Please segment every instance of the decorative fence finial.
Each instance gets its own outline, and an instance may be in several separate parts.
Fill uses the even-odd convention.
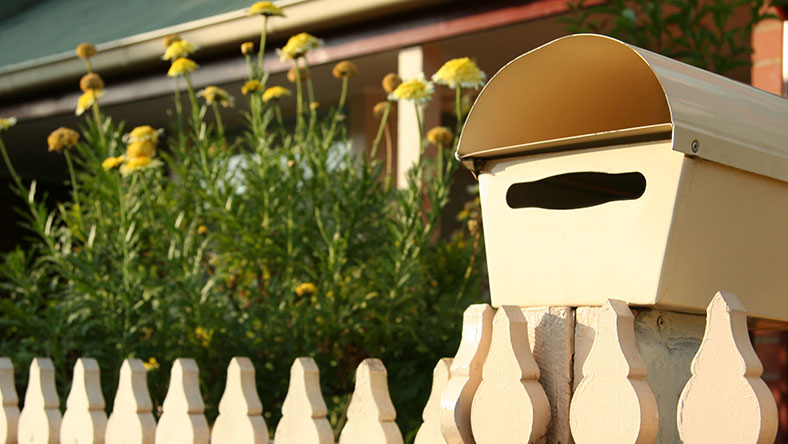
[[[8,358],[2,357],[0,360],[0,402],[2,405],[2,412],[0,412],[0,443],[7,444],[17,443],[17,431],[20,412],[18,406],[18,396],[15,387],[13,362]]]
[[[583,367],[583,378],[576,390],[570,406],[570,424],[573,437],[577,444],[649,444],[654,442],[658,429],[658,409],[656,400],[645,379],[646,368],[637,348],[634,329],[634,317],[624,301],[608,299],[599,312],[597,332],[591,349]]]
[[[255,369],[250,359],[245,357],[234,357],[228,366],[226,387],[219,404],[219,415],[214,423],[211,435],[211,443],[216,444],[268,444],[269,440],[268,430],[262,415],[263,407],[257,392],[255,376]]]
[[[28,384],[25,397],[25,403],[19,418],[18,439],[20,443],[31,444],[58,444],[60,436],[60,429],[62,417],[59,408],[60,404],[55,385],[55,377],[54,366],[50,358],[34,358],[30,366]]]
[[[482,367],[489,350],[492,333],[492,326],[493,310],[488,304],[475,304],[470,306],[464,311],[461,342],[451,367],[451,377],[441,397],[441,430],[445,440],[449,444],[473,444],[470,417],[473,397],[482,378]]]
[[[380,359],[368,358],[361,362],[356,372],[355,388],[347,411],[347,422],[340,435],[339,444],[403,444],[403,439],[395,420],[397,416],[389,395],[386,370]]]
[[[159,420],[155,438],[156,443],[179,444],[209,444],[209,428],[204,413],[204,404],[199,390],[198,367],[195,361],[189,358],[179,358],[173,363],[169,388],[163,404],[163,412]]]
[[[483,369],[483,377],[473,399],[471,421],[474,438],[478,444],[519,442],[540,443],[546,440],[547,427],[551,417],[549,401],[544,390],[538,381],[539,369],[530,350],[527,322],[520,308],[515,306],[501,306],[494,318],[491,344]]]
[[[441,358],[435,366],[433,373],[433,382],[431,392],[427,403],[423,411],[423,423],[419,429],[415,438],[414,444],[445,444],[445,440],[441,432],[440,425],[440,402],[442,393],[449,381],[452,358]]]
[[[147,388],[147,371],[142,361],[138,359],[125,359],[121,367],[118,387],[114,402],[113,410],[107,423],[106,444],[153,444],[155,439],[156,423],[152,413],[153,405]]]
[[[774,442],[778,426],[778,415],[775,401],[765,382],[761,378],[764,369],[753,348],[748,335],[746,309],[733,293],[717,292],[707,309],[706,330],[701,345],[691,364],[691,376],[680,396],[677,417],[679,435],[684,443],[712,442],[716,444],[762,444]]]
[[[79,358],[74,366],[72,384],[66,403],[66,410],[62,420],[60,438],[61,443],[83,443],[90,444],[103,442],[105,437],[107,421],[107,416],[105,412],[105,401],[101,389],[99,364],[93,358]]]
[[[314,360],[308,357],[301,357],[296,359],[291,367],[289,388],[282,406],[282,417],[276,428],[274,440],[276,444],[334,444],[333,432],[327,418],[327,408],[322,395],[319,378],[319,370]]]

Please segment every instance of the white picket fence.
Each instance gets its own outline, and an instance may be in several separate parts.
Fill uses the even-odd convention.
[[[158,424],[154,419],[143,362],[133,358],[122,364],[118,389],[111,415],[107,417],[99,379],[99,366],[95,360],[83,357],[77,361],[65,412],[61,417],[52,360],[38,357],[31,364],[24,408],[19,411],[11,360],[0,357],[0,443],[191,443],[269,443],[269,434],[255,382],[255,370],[249,358],[235,357],[229,364],[225,391],[219,405],[219,416],[209,429],[198,384],[198,366],[192,359],[177,359],[172,367],[170,383]],[[460,346],[455,359],[441,358],[434,369],[434,382],[414,444],[473,444],[542,443],[551,440],[551,401],[539,381],[540,372],[530,346],[526,317],[519,307],[505,306],[495,311],[484,303],[466,309]],[[776,404],[761,377],[763,370],[748,338],[745,309],[733,294],[718,293],[708,307],[705,336],[691,366],[691,375],[678,402],[677,426],[683,443],[745,444],[773,442],[777,428]],[[632,313],[624,302],[610,299],[599,311],[594,342],[582,368],[582,379],[570,399],[569,426],[575,444],[629,444],[654,443],[659,421],[655,397],[645,379],[646,367],[638,352]],[[397,444],[403,442],[388,389],[386,369],[381,361],[370,357],[359,365],[346,423],[339,436],[339,444]],[[333,432],[326,417],[327,411],[320,389],[318,367],[311,358],[297,358],[291,368],[290,385],[274,435],[274,444],[334,444]]]

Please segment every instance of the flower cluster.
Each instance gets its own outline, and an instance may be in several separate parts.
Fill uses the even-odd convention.
[[[199,97],[203,97],[208,105],[217,103],[222,105],[224,107],[231,107],[234,103],[234,98],[225,90],[216,86],[209,86],[195,94]]]
[[[156,166],[162,164],[157,160],[153,159],[156,154],[156,147],[162,130],[153,128],[148,125],[135,127],[130,133],[124,135],[123,139],[127,146],[125,154],[120,156],[113,157],[109,157],[102,162],[102,167],[106,170],[114,169],[119,167],[122,174],[127,175],[138,170]]]
[[[269,88],[264,91],[263,96],[263,102],[267,103],[272,100],[277,100],[283,97],[291,95],[291,91],[286,88],[279,86],[275,86]]]
[[[79,134],[75,131],[69,128],[61,127],[51,132],[47,139],[48,147],[48,151],[60,153],[64,148],[69,149],[73,149],[79,139]]]
[[[197,63],[190,59],[185,57],[181,57],[173,61],[168,71],[167,75],[171,77],[175,77],[185,75],[193,71],[198,67]]]
[[[16,125],[17,121],[18,120],[14,117],[11,117],[7,118],[0,118],[0,132],[1,132],[10,128],[11,127]]]
[[[289,39],[285,46],[279,50],[281,60],[295,60],[304,56],[310,51],[318,48],[323,45],[323,40],[317,38],[307,33],[303,32],[289,38]]]
[[[249,16],[254,15],[275,16],[284,17],[285,14],[281,8],[275,5],[270,1],[258,1],[252,5],[249,9],[247,13]]]
[[[332,71],[333,76],[338,79],[347,78],[351,78],[358,74],[359,71],[357,66],[353,63],[349,61],[343,61],[335,65]]]
[[[174,60],[179,58],[183,58],[187,57],[193,53],[198,49],[195,45],[188,41],[179,39],[174,41],[167,47],[163,56],[162,57],[163,60]]]
[[[486,78],[486,74],[478,68],[475,62],[467,57],[462,58],[458,58],[447,61],[432,77],[432,81],[438,84],[447,86],[454,89],[458,86],[465,88],[472,88],[477,89],[483,85]]]
[[[243,85],[241,90],[243,95],[246,95],[250,93],[259,91],[263,90],[263,85],[259,80],[253,79],[249,80]]]
[[[432,83],[427,81],[423,76],[421,76],[403,82],[392,91],[388,96],[389,100],[399,101],[400,100],[410,100],[417,104],[422,104],[431,101],[434,91],[434,87]]]

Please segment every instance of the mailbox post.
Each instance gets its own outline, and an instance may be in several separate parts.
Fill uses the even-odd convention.
[[[706,308],[718,290],[735,292],[747,308],[751,327],[788,327],[788,100],[607,37],[595,35],[575,35],[556,40],[510,62],[487,83],[470,112],[455,154],[479,179],[492,305],[517,305],[537,324],[534,354],[545,378],[552,411],[550,442],[567,442],[569,435],[553,438],[568,424],[567,399],[582,377],[584,360],[593,341],[599,307],[609,298],[623,300],[634,309],[637,341],[659,408],[659,443],[679,442],[676,426],[676,402],[690,374],[689,367],[703,336]]]

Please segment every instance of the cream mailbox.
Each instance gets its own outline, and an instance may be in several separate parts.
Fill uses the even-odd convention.
[[[735,291],[755,319],[788,321],[788,100],[606,37],[595,35],[576,35],[557,40],[511,61],[490,80],[471,109],[456,154],[479,178],[492,299],[493,305],[600,305],[608,298],[622,299],[633,305],[653,306],[680,311],[703,312],[717,290]]]

